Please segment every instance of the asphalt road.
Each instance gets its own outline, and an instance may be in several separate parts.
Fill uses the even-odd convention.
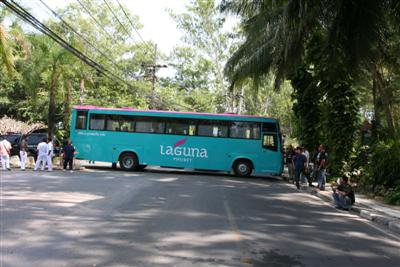
[[[396,266],[400,266],[400,240],[398,236],[385,232],[358,216],[337,210],[314,196],[298,191],[292,186],[275,179],[261,178],[240,179],[226,175],[150,170],[136,173],[101,169],[90,169],[74,173],[57,171],[51,173],[14,170],[10,172],[0,172],[1,182],[1,266],[184,266],[336,266]]]

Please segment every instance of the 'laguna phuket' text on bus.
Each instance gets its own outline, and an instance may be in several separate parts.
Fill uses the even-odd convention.
[[[74,106],[71,129],[71,139],[78,152],[77,158],[82,159],[115,163],[119,162],[121,169],[136,170],[142,169],[149,165],[168,167],[224,171],[233,171],[238,176],[249,176],[252,172],[279,175],[283,172],[282,147],[282,140],[278,121],[274,119],[255,116],[182,112],[156,111],[143,111],[124,108],[102,108],[91,106]]]

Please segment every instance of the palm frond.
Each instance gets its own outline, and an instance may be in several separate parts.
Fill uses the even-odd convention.
[[[14,61],[13,56],[12,49],[10,45],[10,41],[9,36],[5,28],[1,23],[0,26],[0,56],[2,60],[2,63],[4,63],[8,72],[10,73],[13,72],[14,68]]]

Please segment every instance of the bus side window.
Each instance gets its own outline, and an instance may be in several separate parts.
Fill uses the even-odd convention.
[[[220,137],[227,137],[228,135],[228,127],[226,122],[220,121],[203,120],[199,122],[198,127],[198,134],[199,136]]]
[[[121,131],[121,120],[120,116],[116,115],[109,115],[107,116],[106,129],[108,131]]]
[[[172,120],[167,121],[166,128],[166,132],[167,134],[186,135],[195,135],[196,133],[196,123],[191,121],[178,120],[174,120],[170,119]]]
[[[90,127],[89,125],[90,130],[105,130],[106,120],[106,115],[100,114],[91,114],[90,119]]]
[[[275,123],[270,122],[266,122],[262,124],[262,131],[265,132],[278,132],[277,128],[277,124]]]
[[[246,122],[232,122],[232,123],[230,127],[230,137],[234,138],[255,139],[260,139],[260,126],[258,123]]]
[[[75,124],[75,129],[86,129],[88,113],[88,111],[77,111],[76,123]]]
[[[277,151],[277,139],[276,134],[264,134],[263,137],[263,148],[269,149],[270,150]]]

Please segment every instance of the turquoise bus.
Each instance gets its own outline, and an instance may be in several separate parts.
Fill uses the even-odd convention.
[[[273,175],[280,175],[283,170],[282,140],[278,120],[256,116],[186,112],[156,111],[146,111],[123,108],[104,108],[93,106],[74,106],[70,137],[78,152],[77,159],[108,162],[115,164],[119,162],[120,167],[125,170],[140,170],[149,165],[165,167],[234,172],[238,176],[248,176],[254,173],[263,173]]]

